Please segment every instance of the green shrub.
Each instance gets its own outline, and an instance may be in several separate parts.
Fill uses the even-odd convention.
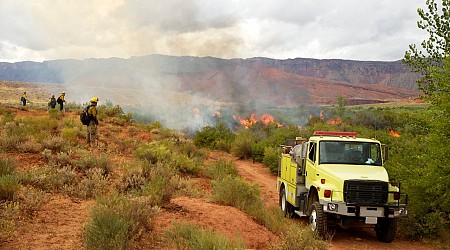
[[[25,125],[23,128],[22,132],[26,134],[27,135],[34,135],[41,131],[52,131],[57,129],[58,127],[58,121],[55,119],[49,118],[45,116],[41,116],[37,117],[33,116],[27,116],[23,118],[21,122]]]
[[[235,249],[245,249],[241,239],[234,241],[228,239],[224,236],[220,234],[216,233],[211,230],[198,228],[197,226],[190,224],[181,222],[177,223],[177,221],[174,225],[173,229],[165,231],[165,241],[169,246],[170,248],[177,249],[213,249],[217,250],[224,249],[222,250]]]
[[[171,156],[170,161],[170,165],[172,165],[178,174],[179,173],[185,175],[199,176],[203,171],[203,167],[200,163],[193,160],[187,156],[185,155],[180,154],[176,154]]]
[[[64,106],[64,109],[67,110],[72,110],[72,111],[81,109],[82,107],[86,107],[87,105],[88,104],[84,104],[84,106],[79,104],[80,103],[72,102],[66,102]],[[58,110],[60,109],[56,109],[56,111],[62,114],[64,114]]]
[[[157,142],[152,142],[141,146],[137,148],[134,155],[140,159],[144,159],[148,161],[153,164],[155,164],[158,162],[165,162],[170,158],[171,154],[170,150],[166,147],[162,145],[161,145]]]
[[[73,155],[69,152],[59,152],[55,154],[51,154],[53,153],[48,149],[44,149],[42,152],[43,157],[46,159],[49,164],[49,165],[61,167],[71,165],[71,159],[72,161],[71,155]]]
[[[264,151],[263,164],[269,167],[269,168],[272,174],[273,172],[274,174],[278,172],[278,164],[279,158],[278,153],[278,149],[273,147],[266,147]]]
[[[230,140],[223,139],[219,139],[215,142],[214,146],[215,144],[214,148],[218,150],[224,151],[229,153],[230,151],[231,153],[232,141]]]
[[[138,193],[141,189],[144,184],[145,184],[146,180],[141,171],[139,172],[129,172],[124,175],[123,175],[121,180],[116,186],[117,190],[121,193],[125,193],[132,192]]]
[[[255,143],[255,138],[253,134],[248,130],[243,129],[239,132],[236,137],[233,143],[232,144],[231,151],[233,154],[241,159],[248,159],[252,158],[253,154],[252,148],[254,143]]]
[[[22,185],[28,185],[47,191],[61,191],[70,186],[76,185],[78,181],[76,172],[72,168],[68,167],[59,168],[50,166],[45,166],[45,167],[29,170],[24,172],[19,175],[18,179]]]
[[[1,120],[0,121],[0,125],[3,125],[9,122],[13,122],[15,117],[16,113],[8,109],[0,109]]]
[[[16,202],[2,202],[0,205],[0,241],[3,242],[10,239],[14,236],[14,233],[16,228],[16,224],[17,218],[19,215],[19,204]]]
[[[21,143],[22,143],[27,140],[27,138],[18,136],[19,135],[6,135],[0,137],[0,147],[6,151],[12,151],[17,149]]]
[[[7,175],[0,176],[0,200],[2,201],[9,200],[13,200],[15,197],[20,187],[17,179],[14,175],[10,174],[5,174]]]
[[[55,108],[56,109],[51,109],[47,110],[49,111],[49,114],[50,118],[60,120],[63,115],[62,111],[61,113],[60,110]]]
[[[20,197],[19,205],[21,214],[27,217],[32,217],[36,211],[40,209],[42,205],[49,201],[49,197],[46,192],[43,191],[32,187],[25,187]]]
[[[260,192],[258,184],[249,184],[240,177],[234,177],[229,175],[221,179],[212,181],[213,186],[212,199],[215,202],[222,205],[227,205],[235,207],[245,212],[250,214],[255,212],[263,207],[263,203],[260,197]]]
[[[106,176],[110,174],[113,168],[109,161],[108,156],[107,154],[95,155],[97,154],[87,154],[85,155],[84,155],[79,159],[73,161],[73,163],[77,169],[82,170],[85,174],[90,169],[94,168],[98,168],[102,170],[102,175]]]
[[[30,140],[18,144],[16,149],[20,152],[25,153],[37,153],[42,151],[43,147],[41,144],[36,142],[32,140]]]
[[[66,141],[65,141],[63,137],[57,136],[51,136],[49,137],[48,137],[42,141],[42,144],[45,149],[48,149],[54,152],[67,151],[66,147],[67,148],[69,148]]]
[[[237,177],[238,175],[238,170],[235,163],[231,160],[228,161],[224,159],[219,159],[212,165],[207,168],[206,169],[206,175],[210,178],[214,180],[220,180],[226,177],[227,176]]]
[[[15,228],[16,230],[16,225],[15,220],[11,220],[0,218],[0,241],[3,242],[4,242],[10,239],[14,236]]]
[[[129,199],[124,196],[116,195],[112,195],[107,199],[103,198],[98,200],[98,204],[91,209],[91,219],[85,224],[83,233],[87,249],[129,249],[138,238],[142,230],[149,229],[151,221],[158,210],[148,206],[146,200]]]
[[[140,192],[137,193],[140,195],[147,196],[151,205],[160,205],[166,203],[168,203],[175,192],[178,186],[178,180],[174,174],[173,170],[167,167],[161,163],[158,163],[151,168],[150,168],[146,178],[146,182],[140,187]]]
[[[208,126],[204,127],[201,131],[199,131],[195,134],[194,141],[194,145],[201,147],[207,147],[215,149],[219,149],[219,147],[224,148],[228,148],[227,152],[230,150],[232,141],[233,141],[235,136],[233,132],[228,128],[224,122],[219,122],[215,127]]]
[[[188,157],[192,159],[196,159],[203,160],[208,154],[207,150],[197,148],[194,144],[192,140],[188,139],[183,139],[185,140],[180,140],[176,142],[174,142],[171,148],[172,149],[176,152],[180,154],[186,155]]]
[[[61,129],[61,136],[64,140],[71,141],[75,142],[79,135],[80,131],[78,127],[74,127],[70,128],[71,127],[66,127]]]
[[[9,158],[0,158],[0,176],[9,175],[10,175],[15,173],[17,167],[17,163],[13,160]]]
[[[178,186],[176,191],[175,192],[174,196],[186,196],[196,198],[204,198],[205,196],[205,192],[199,184],[196,179],[192,179],[192,178],[187,177],[185,178],[180,178],[177,185]]]
[[[79,182],[75,185],[69,186],[64,186],[64,191],[72,196],[84,199],[93,198],[97,197],[106,193],[108,188],[108,184],[109,179],[103,175],[103,170],[98,168],[93,168],[86,171],[86,177]]]

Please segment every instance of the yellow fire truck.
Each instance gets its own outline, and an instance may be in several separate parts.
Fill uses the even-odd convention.
[[[389,243],[394,240],[397,229],[397,221],[399,217],[407,215],[407,195],[400,195],[400,185],[389,179],[387,171],[383,166],[387,159],[388,153],[387,147],[374,139],[358,138],[356,132],[339,132],[317,131],[308,139],[298,137],[294,140],[288,140],[285,146],[281,144],[279,158],[277,185],[280,206],[286,217],[292,217],[296,215],[309,217],[310,228],[321,237],[326,238],[330,235],[330,231],[337,226],[344,228],[357,227],[374,227],[378,240]]]

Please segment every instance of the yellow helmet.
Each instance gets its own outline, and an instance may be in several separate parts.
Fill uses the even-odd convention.
[[[60,93],[63,95],[65,95],[65,92],[63,91]]]
[[[97,97],[93,97],[91,100],[91,102],[93,102],[97,103],[99,100]]]

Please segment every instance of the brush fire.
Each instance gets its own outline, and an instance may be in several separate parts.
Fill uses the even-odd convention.
[[[390,135],[394,137],[400,137],[400,134],[392,129],[391,127],[389,130]]]
[[[330,125],[337,125],[342,123],[342,120],[338,117],[335,119],[330,119],[329,122]]]
[[[263,124],[267,125],[271,123],[275,123],[279,127],[283,126],[282,124],[275,121],[274,117],[267,113],[265,113],[258,117],[259,116],[255,113],[253,113],[247,118],[242,118],[238,115],[234,115],[233,118],[242,125],[246,128],[248,128],[253,125],[259,122]]]

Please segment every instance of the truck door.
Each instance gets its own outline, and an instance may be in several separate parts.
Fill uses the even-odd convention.
[[[305,173],[306,177],[306,183],[307,189],[315,179],[316,169],[317,163],[316,165],[317,159],[316,160],[317,143],[315,142],[309,142],[308,145],[308,155],[306,161],[306,169]]]

